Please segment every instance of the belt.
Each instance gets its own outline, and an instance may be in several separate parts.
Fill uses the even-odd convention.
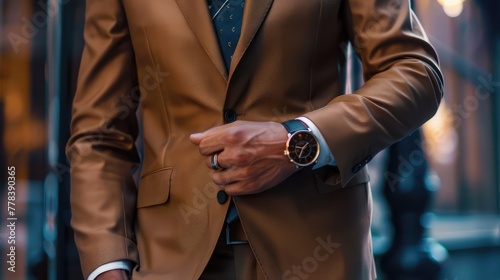
[[[247,238],[245,234],[235,206],[231,203],[227,216],[225,223],[225,239],[226,245],[237,245],[248,244]]]

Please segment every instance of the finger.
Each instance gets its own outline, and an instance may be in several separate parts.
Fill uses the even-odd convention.
[[[228,185],[224,187],[224,191],[229,195],[232,196],[236,196],[249,194],[249,193],[245,191],[245,190],[240,183],[236,183],[234,184]]]
[[[190,141],[194,144],[199,145],[201,141],[217,132],[220,128],[220,126],[216,126],[201,132],[191,134],[190,137]]]
[[[220,167],[221,169],[225,169],[229,167],[229,166],[222,164],[220,158],[220,152],[216,152],[207,157],[206,162],[206,166],[211,169],[214,169],[214,165],[216,165]],[[217,154],[217,156],[213,156],[216,154]],[[214,161],[216,162],[211,162]]]
[[[217,133],[217,131],[221,128],[219,127],[215,127],[211,128],[202,132],[194,133],[190,135],[190,141],[194,144],[198,145],[207,138],[212,136]]]
[[[216,127],[201,133],[193,134],[190,137],[191,142],[199,146],[199,150],[201,155],[208,156],[216,152],[220,152],[220,151],[224,150],[225,144],[228,141],[223,141],[226,129],[222,127]]]
[[[257,182],[259,177],[261,173],[257,171],[253,172],[251,168],[231,167],[229,168],[214,172],[212,175],[212,178],[215,183],[219,185],[229,185],[233,184],[237,182],[244,182],[246,186]]]
[[[203,134],[204,133],[201,132],[197,133],[191,134],[189,138],[192,143],[196,145],[199,145],[203,138]]]
[[[212,179],[214,183],[220,186],[226,186],[237,183],[238,181],[234,179],[236,178],[233,174],[232,170],[226,169],[219,171],[214,171],[212,175]]]
[[[243,195],[247,194],[245,191],[241,182],[235,182],[235,183],[224,186],[224,190],[228,195],[232,196]]]

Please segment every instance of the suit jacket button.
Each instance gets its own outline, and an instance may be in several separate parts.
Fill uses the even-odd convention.
[[[224,121],[227,123],[231,123],[235,121],[236,121],[237,117],[236,111],[233,109],[226,109],[224,113]]]
[[[222,205],[223,204],[228,200],[228,196],[226,192],[222,190],[220,190],[217,194],[217,199],[218,203]]]

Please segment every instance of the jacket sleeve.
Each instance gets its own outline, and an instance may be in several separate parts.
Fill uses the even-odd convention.
[[[137,190],[131,173],[140,161],[135,143],[138,133],[136,110],[139,98],[133,50],[124,11],[119,0],[86,0],[86,21],[84,29],[84,38],[85,44],[82,57],[76,92],[73,103],[71,130],[72,135],[67,144],[66,152],[71,164],[71,194],[72,226],[75,232],[75,239],[80,256],[83,273],[85,278],[100,265],[118,260],[127,260],[137,263],[138,259],[133,227]]]
[[[365,84],[353,94],[345,94],[334,99],[326,106],[305,115],[316,124],[326,140],[337,163],[344,186],[374,156],[383,149],[404,137],[416,129],[435,114],[443,94],[443,79],[439,68],[437,56],[418,20],[410,8],[408,0],[347,0],[342,2],[342,11],[345,29],[355,50],[362,62]]]

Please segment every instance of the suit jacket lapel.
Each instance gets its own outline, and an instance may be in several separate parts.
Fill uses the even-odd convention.
[[[209,13],[206,1],[200,0],[176,0],[184,16],[188,22],[191,28],[221,74],[227,81],[229,75],[229,79],[236,68],[245,52],[263,21],[268,12],[273,0],[246,0],[245,3],[244,13],[240,38],[234,53],[228,75],[228,71],[225,68],[224,62]]]
[[[185,18],[201,44],[219,71],[226,81],[228,76],[227,72],[213,26],[208,9],[207,2],[202,0],[176,0]]]
[[[240,37],[237,46],[233,55],[232,60],[230,67],[229,74],[229,81],[234,72],[246,50],[253,39],[257,31],[261,25],[264,19],[268,12],[273,0],[246,0],[245,3],[244,13]]]

